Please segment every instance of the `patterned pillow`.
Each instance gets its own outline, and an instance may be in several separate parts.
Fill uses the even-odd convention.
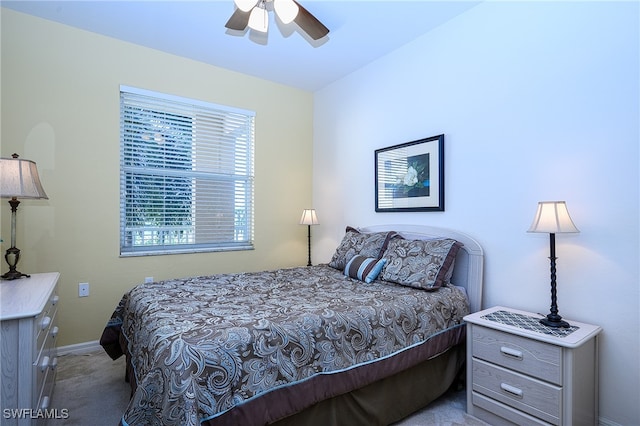
[[[381,279],[387,281],[407,286],[429,290],[434,290],[446,285],[452,274],[455,257],[462,244],[452,239],[412,240],[397,238],[390,241],[385,256],[387,262],[382,271]]]
[[[386,262],[386,258],[376,259],[360,255],[356,255],[348,262],[343,273],[347,276],[368,283],[370,283],[376,279]]]
[[[363,233],[352,227],[348,226],[342,241],[336,250],[329,264],[329,266],[343,271],[347,263],[352,257],[359,254],[364,256],[378,259],[385,253],[389,240],[398,235],[395,231],[385,232]]]

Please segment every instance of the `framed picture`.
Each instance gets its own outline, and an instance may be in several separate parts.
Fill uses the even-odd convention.
[[[375,151],[375,212],[444,211],[444,134],[380,149]]]

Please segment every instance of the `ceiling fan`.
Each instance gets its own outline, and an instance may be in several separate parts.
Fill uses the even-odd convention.
[[[268,26],[268,11],[273,9],[280,20],[286,24],[294,22],[307,34],[314,40],[318,40],[329,33],[329,29],[316,18],[295,0],[233,0],[237,8],[225,25],[226,28],[234,30],[243,31],[248,27],[254,30],[262,32],[267,32]]]

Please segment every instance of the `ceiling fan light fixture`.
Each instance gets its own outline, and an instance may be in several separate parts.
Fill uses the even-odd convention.
[[[244,12],[249,12],[258,2],[258,0],[234,0],[236,7]]]
[[[294,21],[302,32],[314,40],[318,40],[324,37],[329,33],[329,29],[307,10],[296,0],[234,0],[236,7],[233,13],[224,26],[227,28],[234,31],[244,31],[249,28],[254,31],[266,33],[268,30],[269,12],[274,11],[278,21],[275,22],[279,24],[282,23],[286,25]]]
[[[289,24],[295,19],[298,14],[299,10],[298,5],[292,0],[274,0],[274,9],[277,15],[281,21],[285,24]]]
[[[261,32],[267,32],[268,28],[268,23],[269,19],[267,9],[260,7],[254,7],[250,15],[248,23],[249,28]]]

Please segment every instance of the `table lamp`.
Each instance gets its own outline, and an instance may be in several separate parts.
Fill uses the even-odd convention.
[[[545,201],[539,202],[536,214],[532,224],[527,232],[540,233],[549,233],[550,237],[550,253],[551,291],[551,305],[550,312],[546,317],[541,319],[540,322],[545,325],[551,327],[569,327],[569,325],[559,314],[557,303],[556,274],[555,233],[579,233],[570,216],[564,201]]]
[[[307,266],[312,266],[311,261],[311,225],[315,225],[319,224],[315,209],[304,209],[300,221],[300,225],[308,225],[308,262]]]
[[[41,184],[35,162],[29,160],[19,159],[18,154],[13,154],[11,158],[0,158],[0,197],[5,198],[10,198],[8,202],[11,207],[11,247],[5,251],[5,259],[9,266],[9,271],[2,275],[0,278],[7,280],[11,280],[30,276],[16,270],[16,266],[20,258],[20,251],[16,246],[16,214],[18,206],[20,202],[17,198],[46,199],[48,198]]]

